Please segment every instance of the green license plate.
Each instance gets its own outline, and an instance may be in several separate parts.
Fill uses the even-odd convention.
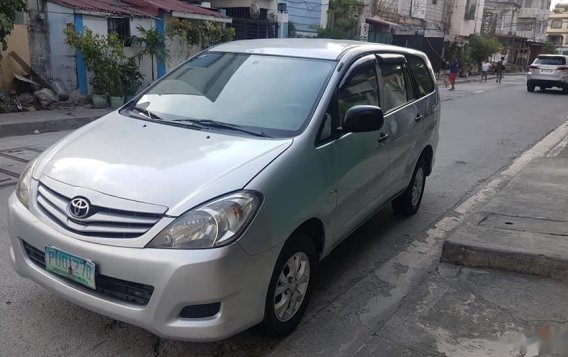
[[[94,290],[96,289],[95,282],[95,263],[87,259],[70,254],[53,247],[47,246],[45,248],[45,268],[49,271],[64,277],[88,287]]]

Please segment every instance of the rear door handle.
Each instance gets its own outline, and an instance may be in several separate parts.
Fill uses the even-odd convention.
[[[382,132],[377,141],[379,143],[380,143],[385,141],[389,136],[389,134],[383,133]]]
[[[423,119],[423,114],[419,113],[418,113],[415,118],[415,121],[419,121]]]

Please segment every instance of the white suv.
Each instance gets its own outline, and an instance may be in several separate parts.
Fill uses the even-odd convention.
[[[535,87],[539,86],[541,90],[544,90],[552,87],[556,87],[562,89],[564,94],[568,94],[568,56],[558,55],[539,55],[529,67],[529,71],[527,74],[527,90],[530,92],[534,92]]]

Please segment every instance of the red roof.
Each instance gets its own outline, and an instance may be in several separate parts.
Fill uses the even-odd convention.
[[[49,0],[64,6],[66,6],[75,9],[86,11],[98,12],[115,14],[128,15],[147,16],[148,14],[135,6],[127,3],[116,0]]]
[[[168,12],[176,12],[188,14],[207,16],[222,18],[228,17],[214,10],[190,4],[180,0],[88,0],[49,0],[61,5],[80,10],[124,15],[141,16],[157,16],[160,10]]]

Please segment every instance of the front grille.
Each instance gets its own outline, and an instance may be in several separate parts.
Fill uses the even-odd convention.
[[[95,277],[96,293],[118,300],[132,304],[144,306],[147,305],[152,295],[154,289],[152,286],[131,282],[110,277],[98,274]],[[45,269],[45,253],[29,244],[23,241],[24,248],[28,257],[34,264],[43,269]],[[71,283],[83,287],[83,286],[71,280],[67,280]],[[87,291],[93,291],[87,288],[86,287]]]
[[[105,238],[135,238],[145,233],[157,223],[163,214],[127,211],[92,205],[90,209],[90,213],[86,218],[78,219],[69,216],[67,208],[71,199],[53,190],[43,183],[39,183],[37,194],[37,203],[43,214],[68,231],[84,236],[91,236]]]

